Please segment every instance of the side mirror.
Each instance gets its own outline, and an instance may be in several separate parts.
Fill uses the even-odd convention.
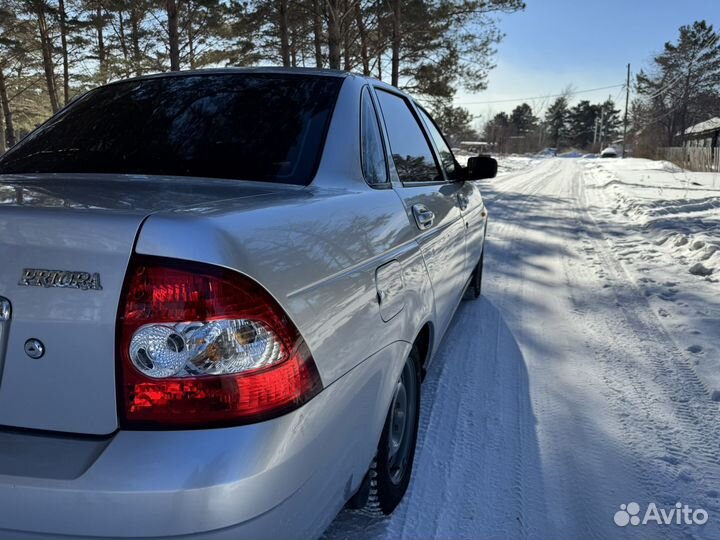
[[[469,158],[466,170],[466,180],[474,180],[487,179],[496,177],[498,165],[495,159],[486,155],[477,155],[479,156]]]

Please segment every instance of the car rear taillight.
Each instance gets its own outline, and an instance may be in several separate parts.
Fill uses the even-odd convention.
[[[280,416],[307,402],[323,388],[313,359],[298,331],[275,300],[259,285],[241,274],[214,266],[144,256],[135,258],[128,272],[118,321],[120,425],[127,428],[160,427],[179,429],[245,424]]]

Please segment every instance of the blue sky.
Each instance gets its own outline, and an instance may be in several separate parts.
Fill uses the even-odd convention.
[[[624,83],[627,63],[631,63],[633,72],[649,65],[654,54],[661,50],[664,43],[676,39],[681,25],[704,19],[720,30],[720,0],[526,0],[526,11],[500,17],[499,26],[506,35],[495,58],[496,67],[490,74],[488,90],[475,94],[458,93],[456,101],[471,110],[483,124],[489,116],[504,110],[508,112],[520,103],[472,104],[468,102],[501,100],[561,93],[570,84],[576,91]],[[576,95],[576,99],[604,100],[610,95],[615,98],[621,88]],[[544,100],[529,101],[536,108],[541,108]]]

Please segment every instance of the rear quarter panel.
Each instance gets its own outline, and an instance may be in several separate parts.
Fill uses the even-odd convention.
[[[143,226],[136,248],[138,253],[198,261],[226,267],[242,272],[265,287],[287,312],[309,345],[325,385],[330,383],[376,352],[396,341],[413,341],[419,328],[432,312],[432,294],[423,259],[412,236],[403,206],[394,191],[366,189],[355,191],[321,190],[311,189],[283,198],[282,204],[274,205],[272,197],[254,201],[255,209],[235,212],[231,208],[203,216],[176,214],[151,216]],[[388,322],[382,321],[375,282],[375,269],[392,260],[401,262],[404,282],[402,310]]]

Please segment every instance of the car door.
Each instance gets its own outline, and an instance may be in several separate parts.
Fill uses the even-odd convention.
[[[466,229],[466,267],[465,274],[469,275],[479,262],[484,246],[486,223],[486,212],[479,188],[474,181],[462,181],[462,186],[457,196],[460,210]],[[418,107],[419,114],[426,126],[431,139],[434,144],[447,177],[452,180],[456,180],[460,172],[458,164],[449,145],[434,121],[424,109]]]
[[[421,248],[433,288],[436,313],[436,323],[442,335],[452,316],[462,293],[465,280],[465,228],[458,202],[458,196],[463,189],[463,184],[448,181],[435,155],[431,143],[414,107],[406,97],[385,89],[375,88],[386,131],[391,157],[391,171],[395,177],[395,188],[404,203],[408,215],[416,230],[416,238]]]

